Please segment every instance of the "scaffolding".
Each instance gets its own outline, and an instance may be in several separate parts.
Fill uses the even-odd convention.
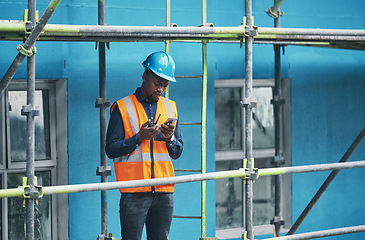
[[[27,183],[19,188],[0,190],[0,197],[22,197],[26,199],[27,226],[26,231],[28,239],[34,239],[34,207],[35,201],[44,195],[93,191],[101,191],[102,215],[102,232],[97,239],[111,239],[108,230],[108,213],[107,190],[134,187],[198,181],[202,181],[202,191],[205,191],[204,180],[239,177],[244,179],[246,184],[246,226],[242,238],[253,240],[253,182],[257,177],[275,175],[276,187],[280,187],[280,174],[334,170],[298,220],[289,231],[288,235],[293,234],[305,217],[336,175],[340,169],[365,167],[365,161],[345,163],[364,137],[365,133],[365,127],[361,132],[339,163],[294,167],[282,167],[282,157],[281,114],[283,101],[280,89],[280,45],[293,45],[365,50],[365,30],[308,29],[290,28],[280,28],[280,6],[284,0],[275,0],[273,7],[266,10],[269,15],[275,18],[275,28],[258,27],[254,25],[252,13],[252,0],[245,0],[245,16],[240,26],[234,27],[216,27],[206,22],[206,0],[202,0],[203,16],[203,25],[196,27],[179,27],[170,23],[170,1],[166,0],[166,27],[128,26],[108,26],[105,22],[105,4],[103,0],[98,0],[98,14],[99,18],[97,26],[46,24],[62,0],[52,0],[38,22],[36,18],[35,0],[28,0],[28,9],[25,13],[23,21],[9,20],[0,20],[0,40],[7,41],[24,41],[23,45],[18,46],[18,53],[8,70],[0,82],[0,97],[4,92],[26,56],[28,62],[27,95],[27,105],[23,107],[22,112],[27,118],[27,134],[28,138],[26,167],[27,175]],[[134,41],[153,42],[165,42],[167,52],[171,41],[196,41],[202,43],[203,53],[203,77],[206,81],[206,46],[208,42],[237,42],[245,46],[245,95],[242,101],[242,105],[245,110],[245,165],[240,170],[210,173],[205,173],[205,124],[204,109],[202,113],[202,173],[171,178],[118,182],[108,182],[108,177],[111,173],[111,168],[107,164],[105,152],[105,141],[107,117],[106,110],[111,104],[106,94],[105,48],[108,42],[136,42]],[[96,101],[95,106],[100,109],[100,133],[101,165],[97,169],[97,175],[101,175],[101,183],[46,187],[37,186],[34,180],[34,119],[39,113],[34,104],[35,76],[35,68],[34,57],[36,41],[64,41],[99,42],[99,97]],[[252,44],[274,44],[275,58],[275,91],[273,100],[275,119],[275,146],[276,168],[268,169],[256,169],[253,164],[252,141],[252,110],[257,104],[252,98]],[[278,193],[275,197],[275,215],[272,223],[275,227],[275,234],[279,236],[282,222],[280,218],[280,197]],[[321,232],[315,236],[327,236],[354,232],[365,231],[364,226]],[[204,193],[202,193],[202,232],[201,239],[212,239],[205,236],[205,218]],[[282,237],[277,239],[306,239],[313,238],[313,234],[299,235]],[[203,108],[207,106],[204,100],[207,89],[203,90]]]

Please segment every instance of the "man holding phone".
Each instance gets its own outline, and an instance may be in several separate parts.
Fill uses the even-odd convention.
[[[145,68],[142,78],[142,85],[132,94],[116,102],[112,105],[106,140],[106,153],[108,157],[113,159],[117,181],[122,181],[168,177],[175,176],[171,158],[176,159],[182,155],[183,143],[178,118],[176,103],[162,96],[170,82],[177,82],[174,76],[175,64],[171,56],[165,52],[156,52],[149,55],[142,64]],[[167,240],[173,215],[173,200],[174,184],[167,185],[121,189],[120,212],[122,240],[141,240],[142,230],[146,223],[147,240]]]

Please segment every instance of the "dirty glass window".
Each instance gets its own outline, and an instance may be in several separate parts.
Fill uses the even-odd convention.
[[[16,188],[22,185],[22,177],[26,175],[27,141],[27,127],[26,125],[27,117],[21,114],[23,106],[27,105],[26,80],[13,80],[0,98],[0,153],[0,157],[3,164],[0,164],[0,172],[2,188]],[[60,87],[64,87],[65,81],[51,80],[37,80],[34,101],[34,105],[39,111],[39,115],[34,117],[35,131],[35,170],[38,177],[38,185],[43,186],[51,186],[51,180],[59,179],[60,165],[65,168],[65,165],[57,164],[56,160],[60,157],[65,160],[65,152],[56,152],[57,141],[64,143],[68,139],[56,136],[57,126],[56,112],[61,108],[63,113],[60,122],[64,121],[66,113],[62,107],[55,109],[62,104],[56,104],[56,100],[61,101],[65,100],[65,92],[59,92],[58,83]],[[59,197],[49,195],[41,197],[35,207],[35,216],[34,220],[35,232],[35,239],[58,239],[58,226],[68,226],[68,220],[61,214],[63,218],[59,221],[54,221],[61,215],[52,204],[52,200]],[[2,199],[1,212],[1,221],[0,225],[1,229],[0,239],[26,239],[25,210],[23,206],[23,199],[19,198],[9,198],[6,200]],[[55,95],[59,93],[62,95]]]
[[[242,98],[240,88],[215,88],[215,111],[216,115],[215,122],[215,127],[216,151],[237,150],[242,149],[242,116],[241,111],[240,102]]]
[[[253,225],[269,225],[271,220],[272,220],[275,213],[275,176],[269,176],[265,177],[261,177],[255,180],[254,184],[253,193],[253,214],[254,216],[253,221]],[[267,168],[271,168],[271,158],[269,159],[260,159],[260,161],[255,161],[255,167],[260,169]]]
[[[8,198],[8,239],[27,239],[26,234],[26,208],[23,207],[23,199],[19,198]],[[51,222],[51,195],[46,195],[38,200],[39,202],[35,206],[35,216],[34,229],[35,239],[42,240],[47,240],[52,239]],[[15,173],[11,174],[8,174],[7,180],[8,182],[8,188],[15,188],[22,185],[22,179],[25,175],[25,173]],[[45,171],[43,172],[36,172],[37,179],[38,185],[45,186],[51,186],[51,176],[50,171]]]
[[[221,179],[216,181],[216,229],[226,229],[243,227],[243,208],[244,204],[243,202],[244,188],[242,179],[238,178],[231,178],[227,179]],[[264,225],[269,224],[274,215],[274,199],[275,195],[274,176],[269,176],[267,177],[259,178],[255,180],[255,186],[253,189],[253,213],[254,217],[253,222],[254,225]],[[242,160],[232,160],[230,161],[218,161],[216,164],[216,171],[237,170],[243,166]],[[262,159],[259,161],[255,161],[255,167],[260,169],[265,168],[270,168],[271,164],[270,159]]]
[[[244,110],[241,106],[240,102],[243,98],[243,85],[244,81],[240,80],[217,80],[215,90],[215,128],[216,150],[216,171],[236,170],[243,167],[244,149]],[[231,229],[244,228],[244,205],[245,207],[244,196],[245,187],[241,178],[233,178],[216,180],[216,229],[221,231]],[[252,92],[252,99],[258,103],[256,108],[253,108],[253,150],[261,150],[272,149],[275,147],[274,143],[274,121],[273,106],[271,102],[273,95],[272,83],[255,85],[254,81]],[[272,177],[255,179],[255,186],[253,196],[254,225],[268,225],[274,214],[274,182]],[[269,156],[255,157],[255,167],[264,168],[271,167],[271,155]]]
[[[231,178],[227,179],[216,180],[216,229],[238,228],[243,226],[243,186],[243,181],[239,178]],[[216,163],[216,171],[236,170],[242,167],[242,160],[236,160],[238,161],[231,160],[233,161],[220,161]]]
[[[9,105],[9,114],[10,136],[11,158],[11,162],[22,162],[26,161],[26,156],[27,136],[26,116],[21,115],[21,109],[27,102],[27,95],[26,91],[8,91]],[[51,158],[50,143],[50,132],[49,111],[48,90],[35,90],[35,106],[39,107],[39,116],[34,117],[35,125],[35,160],[46,160]]]
[[[258,102],[257,107],[252,109],[253,115],[253,149],[268,148],[274,148],[275,146],[274,112],[273,108],[273,104],[270,103],[273,98],[273,94],[272,87],[253,87],[252,97]]]

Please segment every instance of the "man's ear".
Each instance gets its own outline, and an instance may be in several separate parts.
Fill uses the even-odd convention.
[[[142,76],[143,82],[143,83],[147,81],[147,74],[145,71]]]

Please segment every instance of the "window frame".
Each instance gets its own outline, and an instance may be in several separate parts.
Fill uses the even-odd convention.
[[[226,151],[221,151],[215,152],[215,159],[220,161],[227,160],[235,160],[242,159],[242,156],[245,156],[244,147],[244,138],[243,138],[241,150]],[[241,88],[242,91],[241,94],[243,97],[245,90],[244,79],[219,79],[215,81],[215,88]],[[253,156],[257,158],[261,158],[270,157],[275,155],[275,147],[269,148],[253,149]],[[275,85],[274,79],[253,79],[253,88],[258,87],[274,87]],[[243,130],[245,125],[244,116],[244,110],[241,111],[243,121],[242,121],[241,125]]]
[[[58,219],[59,215],[57,211],[56,200],[57,202],[57,196],[52,194],[51,199],[51,230],[52,240],[55,239],[63,239],[58,237],[61,232],[57,229]],[[3,202],[2,207],[3,205],[2,211],[3,209],[2,216],[3,224],[2,228],[3,230],[2,235],[3,233],[3,239],[8,239],[8,213],[9,215],[8,208],[8,198],[3,198]],[[0,174],[3,178],[3,187],[7,188],[8,184],[8,174],[13,174],[22,173],[26,174],[24,169],[20,171],[19,169],[8,169],[8,170]],[[50,171],[51,177],[51,185],[55,185],[54,184],[56,180],[56,169],[52,167],[38,167],[40,168],[36,168],[35,172],[41,172]]]
[[[50,171],[51,177],[51,185],[68,185],[68,162],[67,143],[68,139],[67,106],[67,79],[36,79],[36,90],[41,89],[48,89],[49,106],[50,148],[50,160],[39,160],[35,161],[35,171]],[[26,91],[27,80],[12,80],[4,94],[0,98],[0,132],[1,136],[0,140],[1,146],[0,157],[4,156],[4,164],[0,164],[0,176],[2,179],[2,188],[7,188],[7,178],[8,174],[22,172],[26,172],[26,162],[10,163],[11,158],[7,156],[10,150],[9,135],[9,129],[8,105],[8,91],[13,90]],[[51,195],[51,200],[52,204],[51,209],[52,213],[51,222],[52,239],[68,240],[69,235],[68,231],[69,225],[68,202],[68,194]],[[2,225],[2,234],[0,231],[0,239],[7,239],[8,235],[8,199],[4,197],[1,201],[2,213],[1,211]]]
[[[290,83],[290,79],[282,79],[282,92],[285,103],[283,106],[283,130],[283,142],[285,166],[291,166],[291,130]],[[282,202],[281,204],[282,214],[281,218],[286,221],[283,227],[283,231],[288,230],[284,228],[287,228],[291,226],[291,175],[287,174],[282,176]],[[241,150],[228,151],[215,151],[215,161],[228,161],[241,160],[245,157],[244,144],[244,136],[243,138]],[[245,79],[217,79],[215,82],[215,88],[241,88],[242,94],[240,95],[244,96],[245,88]],[[243,228],[238,228],[222,229],[216,230],[216,235],[223,239],[236,238],[240,238],[245,229],[246,221],[245,217],[243,217]],[[270,158],[274,159],[275,155],[275,147],[271,148],[253,149],[253,156],[256,160],[261,159]],[[252,84],[253,88],[260,87],[275,87],[275,79],[254,79]],[[258,225],[254,226],[255,232],[256,235],[269,234],[273,234],[273,225],[269,224],[264,225]],[[244,188],[242,197],[243,205],[243,216],[245,216],[245,190]],[[242,116],[242,129],[245,129],[244,112],[243,108],[241,112]]]
[[[51,167],[56,166],[56,134],[55,130],[56,128],[55,123],[56,125],[55,116],[55,105],[56,107],[55,98],[55,84],[51,84],[45,80],[38,80],[35,85],[37,90],[48,90],[49,104],[48,102],[49,108],[49,122],[50,132],[49,130],[50,138],[50,159],[44,160],[35,160],[35,167]],[[6,103],[9,103],[8,94],[9,91],[26,91],[26,81],[22,80],[15,80],[9,86],[6,92],[5,99],[6,97]],[[7,154],[7,169],[22,169],[26,167],[26,161],[22,162],[13,162],[11,159],[11,154]],[[9,105],[10,104],[5,104],[7,131],[8,133],[10,132]],[[11,151],[11,144],[7,144],[7,152],[10,153]],[[10,134],[7,134],[7,143],[10,143]],[[34,107],[39,107],[38,105]],[[23,117],[26,119],[26,116]]]

